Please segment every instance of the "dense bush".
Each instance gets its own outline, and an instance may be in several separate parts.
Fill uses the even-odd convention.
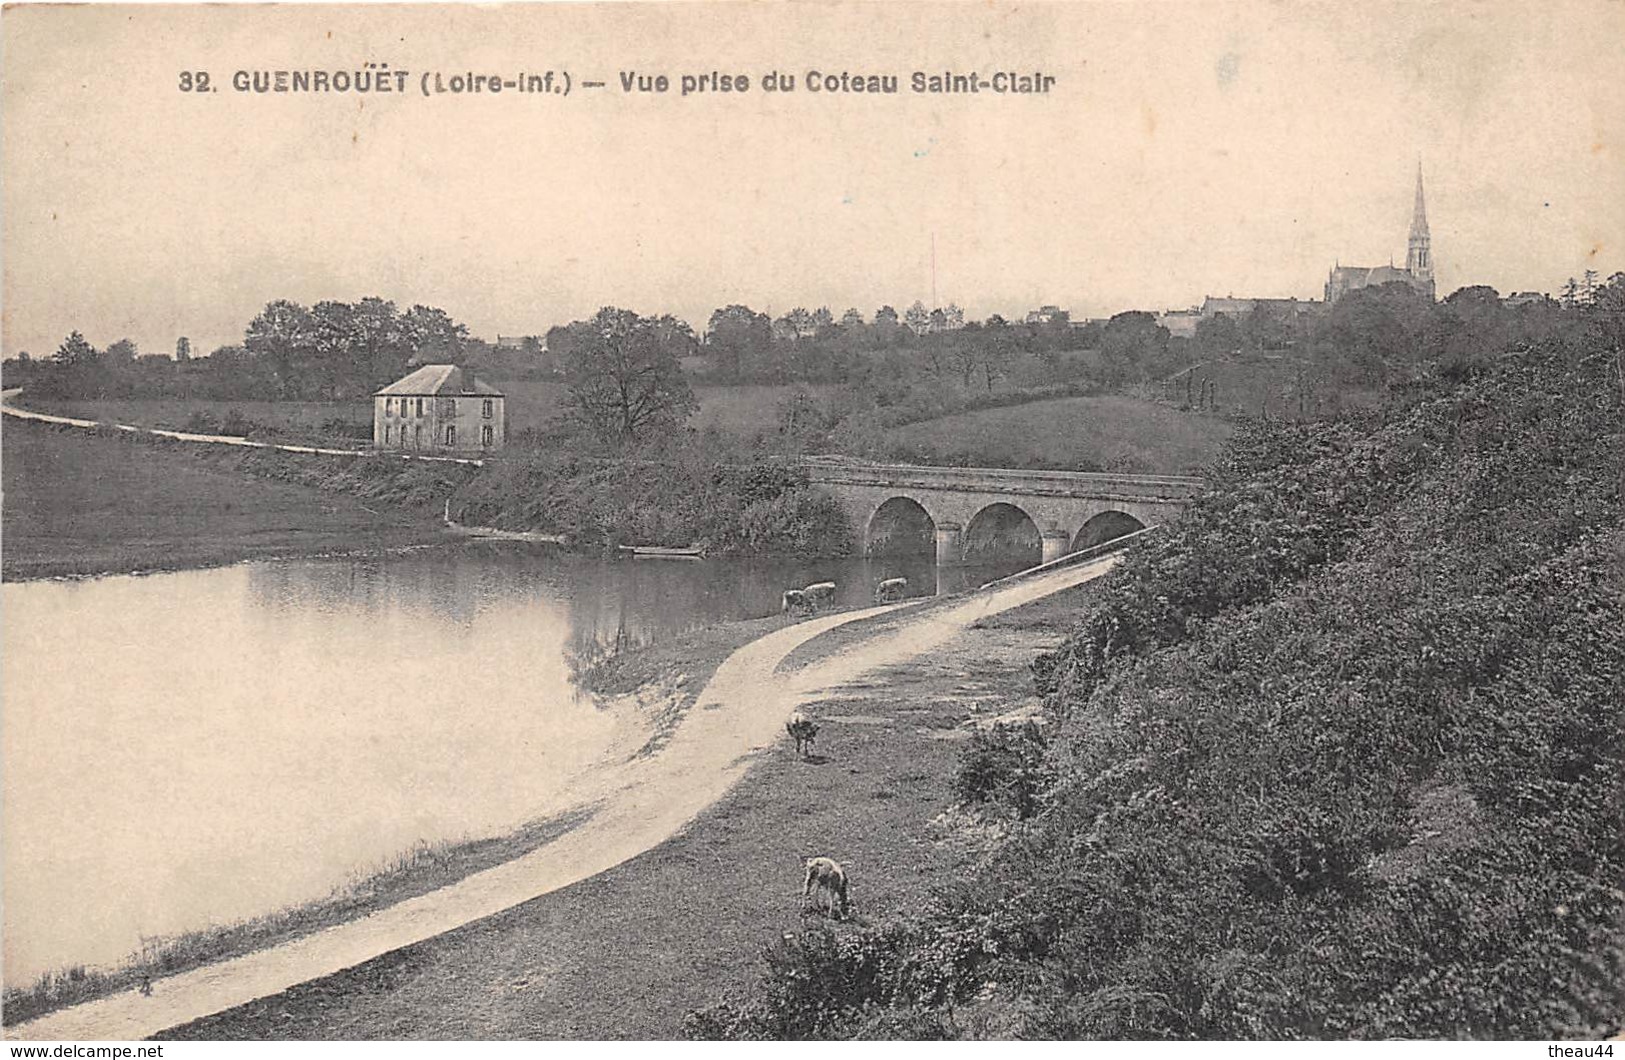
[[[887,974],[866,979],[846,961],[803,962],[794,993],[777,965],[759,993],[693,1032],[746,1036],[792,1027],[809,1036],[915,1033],[928,1024],[962,1035],[1094,1037],[1601,1037],[1621,1029],[1625,972],[1625,534],[1619,526],[1623,415],[1618,356],[1596,334],[1420,384],[1377,415],[1306,427],[1257,422],[1241,433],[1208,494],[1174,525],[1129,555],[1065,646],[1036,666],[1050,716],[1040,811],[969,878],[956,882],[918,919],[856,931],[848,945]]]
[[[805,472],[788,465],[760,464],[737,467],[715,462],[708,456],[679,451],[671,460],[597,460],[566,455],[536,454],[491,462],[455,496],[453,516],[469,524],[564,534],[577,544],[628,544],[679,547],[700,544],[719,554],[848,554],[853,535],[836,501],[808,486]]]
[[[989,730],[977,730],[961,753],[954,781],[954,793],[964,804],[1000,806],[1023,820],[1038,812],[1041,795],[1052,781],[1045,753],[1046,743],[1041,727],[1036,722],[1028,721],[1017,725],[996,724]]]

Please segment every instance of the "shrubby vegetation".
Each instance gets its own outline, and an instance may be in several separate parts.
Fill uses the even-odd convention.
[[[536,454],[492,463],[458,493],[453,503],[453,517],[469,524],[564,534],[577,545],[704,546],[719,554],[793,553],[803,555],[848,554],[853,544],[844,514],[830,497],[809,487],[805,470],[788,465],[758,464],[731,466],[696,448],[656,460],[608,460],[565,454]]]
[[[1597,311],[1541,346],[1425,366],[1382,410],[1321,423],[1251,422],[1240,432],[1209,493],[1180,520],[1131,553],[1062,648],[1035,665],[1047,715],[1035,812],[969,877],[948,883],[928,909],[904,922],[812,932],[774,943],[760,990],[691,1017],[691,1034],[724,1037],[1600,1037],[1620,1030],[1625,966],[1625,729],[1625,534],[1621,528],[1623,318]],[[992,797],[1034,772],[1031,756],[998,736],[971,747],[959,785],[966,799]]]

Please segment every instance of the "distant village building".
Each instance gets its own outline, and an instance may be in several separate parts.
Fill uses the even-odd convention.
[[[1529,292],[1516,292],[1506,296],[1502,300],[1503,305],[1508,308],[1514,309],[1533,304],[1542,304],[1553,300],[1546,294],[1542,292]]]
[[[474,369],[447,364],[429,364],[375,393],[374,446],[380,449],[432,452],[485,451],[500,449],[505,442],[505,410],[503,393],[476,377]]]
[[[1306,321],[1324,309],[1324,303],[1310,299],[1284,298],[1244,298],[1207,296],[1198,312],[1200,318],[1209,319],[1222,313],[1238,321],[1256,309],[1268,312],[1285,321],[1294,322]]]
[[[1023,321],[1027,324],[1052,324],[1068,318],[1067,312],[1054,305],[1045,305],[1028,313]]]
[[[1325,302],[1330,305],[1351,291],[1392,282],[1406,282],[1432,302],[1435,297],[1434,271],[1429,230],[1425,210],[1422,171],[1418,165],[1413,216],[1409,232],[1406,264],[1403,270],[1392,265],[1371,267],[1334,265],[1325,286]]]
[[[1203,317],[1202,309],[1193,307],[1189,309],[1164,311],[1156,316],[1156,323],[1167,330],[1174,337],[1190,338],[1194,336],[1198,324]]]

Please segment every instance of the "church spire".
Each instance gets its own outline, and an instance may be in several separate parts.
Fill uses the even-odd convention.
[[[1425,240],[1429,238],[1429,233],[1426,215],[1424,193],[1422,167],[1418,161],[1416,180],[1414,209],[1410,230],[1410,237],[1413,242],[1419,237]]]
[[[1409,233],[1406,271],[1410,273],[1416,286],[1425,293],[1430,300],[1434,297],[1434,283],[1430,236],[1425,207],[1422,170],[1419,160],[1417,170],[1414,211]]]

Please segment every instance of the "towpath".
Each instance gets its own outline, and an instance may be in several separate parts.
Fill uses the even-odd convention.
[[[1089,564],[1057,569],[920,612],[916,617],[800,670],[779,672],[779,664],[798,646],[831,629],[905,606],[892,605],[808,620],[771,633],[737,650],[718,668],[664,750],[613,775],[599,799],[596,814],[575,829],[527,855],[365,917],[270,948],[156,981],[149,997],[132,991],[75,1006],[6,1028],[6,1038],[30,1040],[135,1040],[342,971],[598,874],[668,840],[739,781],[754,754],[776,743],[787,712],[874,668],[902,662],[941,645],[980,618],[1030,602],[1105,574],[1119,558],[1113,555]]]
[[[0,391],[0,413],[14,418],[86,429],[108,428],[134,434],[142,434],[183,442],[234,446],[244,448],[277,450],[292,453],[358,457],[373,454],[370,450],[295,445],[291,444],[258,442],[239,436],[209,434],[142,427],[118,423],[105,423],[93,420],[38,412],[17,407],[12,402],[21,392],[21,387]],[[484,461],[476,458],[468,458],[391,453],[400,458],[482,466]]]

